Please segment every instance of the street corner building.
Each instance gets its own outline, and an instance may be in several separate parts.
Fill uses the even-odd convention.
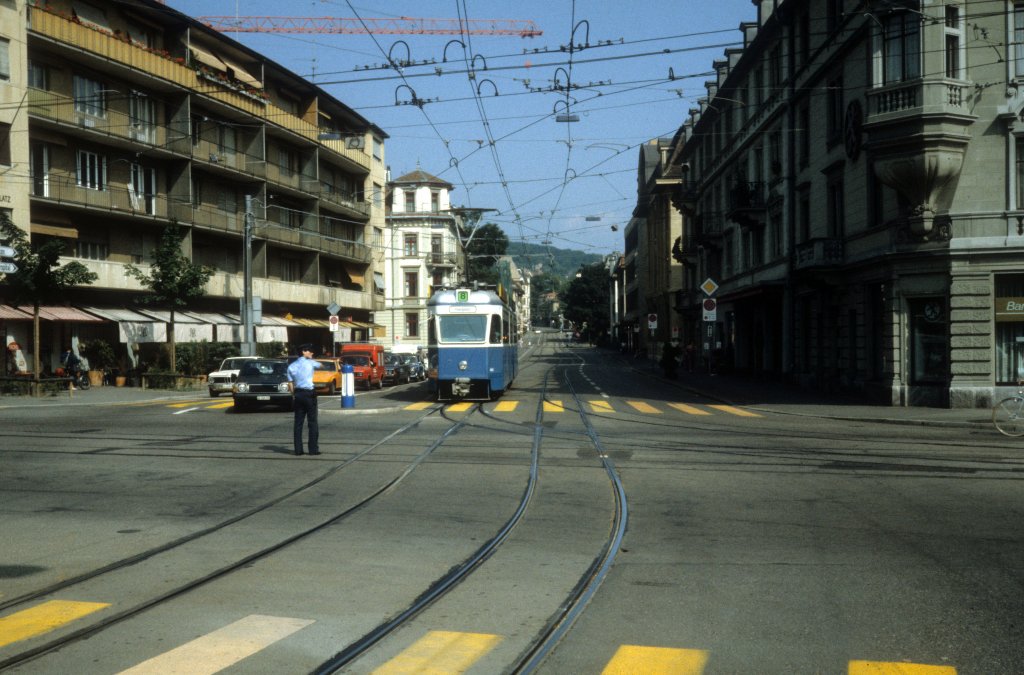
[[[53,0],[45,3],[13,0],[0,4],[0,207],[37,244],[54,237],[63,241],[66,260],[77,260],[99,276],[94,284],[73,288],[62,308],[50,308],[51,321],[44,318],[40,345],[43,367],[54,367],[63,345],[101,338],[125,346],[167,340],[168,318],[134,303],[148,291],[124,270],[131,264],[146,272],[162,232],[174,222],[184,231],[183,252],[194,262],[216,270],[197,306],[175,317],[176,340],[242,342],[240,308],[247,287],[262,309],[262,321],[255,321],[254,342],[332,342],[327,307],[344,317],[345,340],[373,338],[372,313],[384,307],[383,289],[373,285],[383,265],[385,133],[336,98],[260,54],[158,1]],[[32,345],[24,307],[0,311],[0,326],[10,344]],[[0,284],[0,303],[10,304]]]
[[[673,138],[654,139],[640,149],[637,208],[625,232],[625,254],[614,272],[623,342],[653,358],[668,339],[695,344],[702,367],[794,382],[819,390],[860,392],[883,404],[985,408],[1018,383],[1024,360],[1024,2],[901,0],[890,2],[765,0],[753,3],[754,20],[740,26],[741,47],[727,49]],[[701,288],[710,279],[713,295]]]

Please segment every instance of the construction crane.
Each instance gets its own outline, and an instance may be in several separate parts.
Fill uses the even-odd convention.
[[[205,25],[219,32],[250,33],[305,33],[328,34],[388,34],[520,36],[525,38],[542,36],[542,32],[533,21],[505,19],[457,19],[404,17],[392,18],[367,18],[363,19],[328,17],[259,16],[203,16],[195,18]]]

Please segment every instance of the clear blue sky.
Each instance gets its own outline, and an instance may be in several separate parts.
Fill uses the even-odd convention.
[[[702,95],[714,60],[723,58],[724,48],[740,44],[739,23],[756,20],[756,10],[749,0],[724,0],[713,4],[698,0],[599,1],[591,0],[390,0],[369,4],[362,0],[167,0],[167,5],[193,16],[215,15],[391,18],[402,17],[533,20],[544,34],[535,38],[470,36],[464,49],[449,36],[391,35],[304,35],[230,34],[234,38],[319,85],[388,133],[385,158],[395,178],[419,167],[455,185],[454,205],[496,209],[484,219],[501,225],[512,239],[601,254],[623,250],[622,233],[635,205],[639,145],[652,138],[672,136]],[[372,68],[386,63],[388,52],[396,60],[437,62],[398,71]],[[566,83],[572,84],[569,113],[580,116],[578,122],[556,122],[554,115],[566,112]],[[426,105],[394,105],[412,99],[411,88]],[[562,51],[571,43],[589,48]],[[474,65],[475,82],[466,71]],[[557,82],[564,90],[550,92]]]

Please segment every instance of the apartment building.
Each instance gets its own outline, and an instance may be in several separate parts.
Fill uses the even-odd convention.
[[[699,346],[714,351],[718,367],[799,382],[811,388],[863,391],[890,405],[986,406],[1019,378],[1024,360],[1024,76],[1024,3],[986,0],[896,0],[889,2],[762,0],[755,3],[758,21],[740,25],[743,48],[726,50],[702,98],[681,127],[671,157],[683,177],[676,196],[685,220],[677,251],[678,259],[718,285],[716,320],[705,323],[698,308],[704,294],[680,292],[678,309],[704,338]]]
[[[384,308],[374,314],[376,323],[384,327],[383,335],[375,339],[397,352],[414,352],[426,346],[427,302],[434,287],[453,286],[465,278],[465,257],[458,230],[461,219],[452,209],[450,198],[453,185],[418,168],[413,171],[387,183],[384,282],[386,290]]]
[[[64,241],[67,259],[77,259],[98,275],[97,283],[73,289],[64,308],[53,308],[43,327],[43,363],[53,365],[62,343],[101,336],[121,345],[166,339],[166,319],[135,302],[146,290],[124,272],[129,263],[146,270],[161,231],[175,221],[186,232],[183,248],[193,261],[216,269],[204,297],[179,318],[175,339],[241,342],[239,308],[244,292],[246,263],[251,263],[251,293],[262,301],[262,320],[256,327],[256,341],[308,341],[330,345],[327,306],[336,306],[351,339],[366,339],[373,334],[372,314],[384,305],[380,271],[383,265],[385,133],[338,99],[258,53],[157,1],[9,0],[0,4],[0,204],[35,243],[54,236]],[[25,320],[7,309],[2,324],[8,340],[31,345]]]

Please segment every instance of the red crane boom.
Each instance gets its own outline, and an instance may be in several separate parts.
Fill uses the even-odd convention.
[[[209,27],[220,32],[251,33],[384,34],[465,35],[509,35],[523,37],[538,37],[543,33],[533,21],[505,19],[457,19],[404,17],[392,18],[366,18],[362,19],[329,17],[255,16],[200,16],[198,20]]]

